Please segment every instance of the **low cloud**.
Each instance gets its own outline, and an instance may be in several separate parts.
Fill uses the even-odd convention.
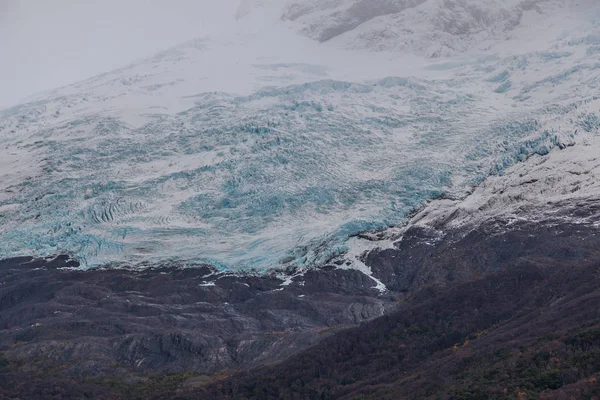
[[[87,78],[122,66],[134,60],[192,38],[217,33],[233,22],[238,0],[108,0],[99,1],[85,0],[0,0],[0,49],[2,61],[0,65],[0,108],[16,104],[28,96]]]

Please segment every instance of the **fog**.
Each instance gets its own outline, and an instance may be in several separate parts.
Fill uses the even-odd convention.
[[[65,85],[114,69],[168,47],[195,37],[216,34],[233,22],[238,0],[4,0],[0,0],[0,108],[17,104],[33,94]]]

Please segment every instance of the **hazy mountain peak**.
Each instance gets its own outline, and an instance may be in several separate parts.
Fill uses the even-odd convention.
[[[290,0],[286,2],[278,2],[270,0],[244,0],[238,10],[238,18],[270,11],[278,19],[285,21],[298,32],[319,42],[335,42],[336,47],[375,51],[395,51],[435,57],[452,55],[483,46],[490,41],[501,41],[513,37],[518,29],[526,28],[528,19],[554,17],[558,14],[576,9],[588,9],[595,6],[591,1],[523,0],[360,0]]]
[[[236,19],[239,20],[249,16],[250,15],[255,13],[262,14],[266,12],[273,11],[277,14],[280,14],[285,6],[286,2],[281,0],[241,0],[236,12]]]

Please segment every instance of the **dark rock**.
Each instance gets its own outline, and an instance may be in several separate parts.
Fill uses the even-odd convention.
[[[122,375],[125,370],[140,374],[179,372],[210,373],[223,369],[244,368],[264,362],[276,361],[316,343],[324,337],[322,332],[332,327],[353,325],[382,315],[395,306],[394,301],[373,289],[373,281],[359,271],[330,268],[312,271],[295,278],[290,285],[283,287],[280,279],[268,276],[219,274],[207,267],[192,268],[164,267],[139,271],[120,269],[98,269],[85,271],[69,268],[77,265],[64,256],[48,261],[22,258],[0,261],[0,350],[12,359],[30,365],[29,369],[42,371],[57,368],[65,376],[87,376]]]
[[[392,291],[403,292],[416,292],[430,285],[446,285],[450,282],[476,279],[487,274],[499,271],[525,260],[531,261],[548,262],[553,264],[579,262],[594,258],[600,245],[600,239],[594,226],[561,222],[544,224],[525,222],[514,222],[508,229],[505,221],[495,220],[467,232],[447,230],[441,238],[438,230],[428,230],[420,227],[408,229],[402,240],[397,243],[395,249],[372,251],[366,258],[365,262],[379,279]]]

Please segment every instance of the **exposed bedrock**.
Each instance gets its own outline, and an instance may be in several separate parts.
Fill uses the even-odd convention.
[[[315,343],[332,328],[356,324],[382,315],[395,304],[393,295],[379,296],[379,292],[370,288],[372,280],[359,272],[328,269],[307,273],[300,282],[281,287],[281,279],[264,276],[231,276],[215,274],[208,268],[183,269],[172,266],[139,272],[123,270],[102,270],[82,271],[64,268],[65,258],[47,262],[28,259],[13,259],[0,262],[0,348],[8,357],[27,362],[31,369],[61,366],[66,375],[87,376],[121,373],[121,368],[143,374],[180,371],[211,372],[223,369],[248,367],[257,363],[277,360]]]

